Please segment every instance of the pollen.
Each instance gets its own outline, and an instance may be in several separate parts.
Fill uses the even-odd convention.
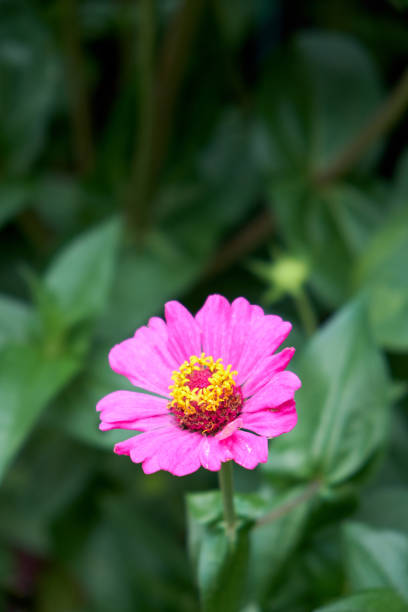
[[[200,432],[204,435],[211,435],[216,433],[240,414],[243,402],[241,389],[235,382],[236,371],[231,371],[231,365],[224,367],[221,358],[216,360],[202,353],[199,357],[194,355],[180,366],[179,370],[173,372],[172,378],[173,384],[169,388],[172,399],[169,403],[169,409],[173,414],[179,426],[183,429]]]

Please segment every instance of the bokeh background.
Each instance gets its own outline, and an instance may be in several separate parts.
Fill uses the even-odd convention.
[[[216,488],[216,475],[205,471],[180,479],[163,472],[145,477],[139,467],[111,452],[114,442],[127,436],[122,432],[100,433],[94,405],[104,394],[130,385],[108,369],[107,351],[154,315],[162,315],[165,300],[178,299],[194,312],[211,292],[233,298],[241,295],[294,322],[290,341],[300,356],[294,367],[302,376],[305,391],[299,393],[300,432],[271,443],[271,462],[254,473],[236,469],[236,489],[274,501],[326,478],[321,496],[288,512],[262,533],[260,582],[250,593],[248,611],[307,612],[360,588],[393,587],[405,599],[408,567],[408,479],[406,376],[408,361],[408,115],[408,8],[405,1],[319,0],[0,0],[0,610],[18,612],[197,611],[198,593],[187,551],[185,494]],[[311,439],[323,422],[328,442],[310,458]],[[397,545],[374,527],[399,533]],[[392,563],[376,573],[377,562]]]

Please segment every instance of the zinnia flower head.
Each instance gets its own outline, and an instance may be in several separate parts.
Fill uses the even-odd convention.
[[[165,306],[165,320],[154,316],[130,338],[113,347],[109,355],[110,366],[116,372],[127,377],[134,385],[147,391],[116,391],[101,399],[97,406],[101,419],[100,430],[119,428],[143,432],[115,445],[115,453],[129,455],[133,462],[141,463],[145,473],[152,473],[162,469],[181,477],[202,467],[217,472],[223,462],[231,460],[250,470],[268,459],[268,439],[290,431],[297,422],[294,393],[301,385],[297,375],[285,369],[294,353],[293,347],[274,353],[291,331],[291,324],[274,315],[265,315],[262,309],[241,297],[230,303],[221,295],[210,295],[195,317],[178,301],[170,301]]]

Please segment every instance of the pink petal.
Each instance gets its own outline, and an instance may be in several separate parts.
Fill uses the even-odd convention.
[[[114,429],[120,429],[142,431],[146,431],[160,428],[172,424],[172,418],[171,414],[165,414],[167,415],[154,416],[143,418],[139,418],[129,421],[102,422],[98,428],[102,431],[108,431]]]
[[[135,385],[165,396],[169,393],[168,387],[171,383],[171,377],[173,370],[178,368],[179,364],[171,354],[163,336],[163,328],[159,331],[155,328],[142,327],[136,331],[134,338],[128,339],[113,347],[108,355],[111,368],[116,372],[127,377]]]
[[[101,422],[100,429],[105,431],[117,428],[136,430],[143,431],[160,427],[167,424],[172,419],[167,407],[167,400],[154,396],[137,392],[125,391],[116,391],[101,399],[98,403],[96,408],[100,413]]]
[[[100,417],[102,421],[113,422],[117,420],[132,420],[139,417],[143,417],[154,416],[168,413],[168,400],[148,394],[138,392],[119,390],[111,393],[104,397],[97,403],[96,410],[100,412]]]
[[[155,455],[160,447],[166,440],[169,436],[172,432],[171,428],[167,427],[157,430],[148,431],[139,435],[130,438],[115,445],[114,450],[115,454],[124,454],[130,456],[133,462],[139,463]]]
[[[157,471],[157,469],[164,469],[179,477],[193,472],[200,468],[199,453],[199,446],[201,439],[201,434],[184,431],[174,426],[170,426],[163,428],[146,432],[115,445],[115,453],[130,455],[131,460],[136,463],[143,463],[147,470]]]
[[[144,473],[146,474],[150,474],[156,472],[160,470],[160,466],[158,462],[156,455],[145,460],[142,464],[142,468]]]
[[[138,437],[146,436],[149,434],[140,434],[140,436],[137,435],[118,443],[114,445],[114,452],[119,455],[126,455],[130,456],[130,453]]]
[[[242,385],[247,381],[258,364],[259,360],[264,358],[273,354],[278,347],[286,338],[292,327],[290,323],[283,321],[278,315],[266,315],[263,317],[258,317],[250,323],[248,337],[238,362],[235,368],[238,372],[237,380],[238,384]]]
[[[270,381],[276,373],[285,369],[295,353],[295,348],[285,348],[282,351],[264,359],[255,367],[246,383],[243,385],[243,391],[244,399],[254,394]]]
[[[183,305],[176,301],[172,301],[165,304],[165,316],[167,323],[169,339],[169,349],[174,356],[178,361],[178,366],[193,355],[201,355],[201,339],[199,326],[191,314]]]
[[[202,350],[208,355],[214,357],[214,359],[222,358],[225,366],[229,364],[229,350],[230,335],[229,331],[230,307],[228,300],[220,295],[210,295],[207,299],[203,306],[196,315],[196,320],[201,330],[202,338]]]
[[[275,437],[288,432],[294,428],[297,422],[297,415],[294,401],[289,401],[275,410],[263,410],[256,412],[247,412],[242,415],[242,419],[243,423],[242,427],[262,436],[270,438]]]
[[[235,462],[247,469],[253,469],[260,463],[265,463],[268,459],[268,445],[267,438],[255,435],[251,433],[242,431],[236,431],[233,435],[222,442],[230,451]]]
[[[230,347],[228,359],[228,363],[231,363],[234,370],[238,366],[242,353],[245,349],[246,344],[248,343],[251,331],[251,327],[255,321],[264,317],[264,312],[259,306],[251,305],[244,297],[239,297],[232,302],[230,316]]]
[[[211,471],[218,471],[221,467],[221,463],[233,459],[230,449],[225,444],[221,443],[217,437],[213,436],[202,436],[202,438],[199,449],[199,459],[203,467]]]
[[[199,456],[199,448],[202,438],[202,434],[185,431],[177,428],[173,428],[173,435],[166,440],[166,444],[162,445],[158,453],[158,462],[161,468],[171,473],[176,476],[183,476],[193,473],[201,467]]]
[[[216,359],[221,357],[225,366],[231,364],[233,369],[238,371],[237,382],[241,385],[248,379],[260,360],[272,354],[283,341],[291,330],[291,324],[283,321],[277,315],[264,315],[263,310],[258,306],[252,305],[244,298],[238,298],[231,304],[221,295],[210,295],[196,316],[196,320],[201,328],[203,351]]]
[[[163,344],[167,344],[168,338],[168,331],[167,326],[163,319],[159,317],[151,317],[148,323],[148,327],[156,333],[158,337],[162,340]]]
[[[287,371],[277,373],[269,383],[264,386],[250,398],[244,401],[243,412],[254,412],[271,408],[275,408],[288,401],[293,400],[295,391],[301,387],[301,381],[293,372]]]

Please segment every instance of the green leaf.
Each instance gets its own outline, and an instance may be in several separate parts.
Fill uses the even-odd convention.
[[[138,252],[134,249],[127,248],[122,252],[115,276],[109,307],[103,316],[98,332],[105,342],[116,342],[133,333],[138,326],[145,324],[150,316],[162,312],[165,301],[174,297],[190,283],[194,278],[198,269],[197,261],[195,261],[160,233],[151,237],[143,252]]]
[[[320,607],[314,612],[385,612],[407,612],[408,607],[395,591],[388,589],[373,589],[344,598],[326,606]]]
[[[237,521],[236,542],[232,550],[222,523],[223,512],[221,495],[219,491],[206,492],[187,495],[189,549],[197,574],[197,578],[203,610],[208,612],[225,610],[233,612],[240,610],[248,572],[247,568],[249,551],[249,527],[253,520],[263,513],[264,501],[257,495],[238,495],[234,496]]]
[[[249,525],[248,521],[241,521],[237,522],[236,541],[232,549],[222,523],[219,519],[222,512],[222,503],[219,491],[200,494],[192,494],[187,496],[187,503],[189,523],[189,543],[190,553],[196,569],[203,612],[215,612],[219,611],[234,612],[240,610],[240,604],[243,597],[246,577],[249,548],[248,529]]]
[[[66,317],[67,324],[71,325],[92,318],[101,313],[105,306],[114,276],[114,263],[120,235],[120,228],[119,221],[115,219],[93,229],[76,239],[63,250],[52,263],[45,276],[45,285],[55,296]]]
[[[274,587],[282,569],[299,542],[311,507],[312,497],[302,498],[308,488],[307,485],[296,487],[284,494],[272,495],[264,489],[263,494],[235,494],[234,498],[236,515],[242,524],[252,525],[249,534],[250,551],[247,574],[246,599],[252,605],[262,601]],[[195,566],[200,568],[203,542],[213,528],[216,534],[223,515],[222,500],[219,490],[203,493],[191,494],[187,496],[189,523],[189,551]],[[267,524],[257,525],[256,521],[272,512],[277,515]],[[222,552],[224,544],[220,540],[214,539],[214,547],[219,546]]]
[[[294,41],[290,55],[277,57],[274,65],[268,73],[260,90],[259,107],[269,129],[270,141],[271,169],[277,171],[294,170],[309,174],[328,166],[356,134],[366,122],[368,116],[378,106],[381,90],[376,69],[370,57],[355,39],[341,34],[316,31],[298,34]],[[364,161],[373,162],[373,153],[372,149]]]
[[[33,324],[33,311],[29,306],[11,297],[0,295],[0,346],[9,342],[22,342],[27,341],[29,333]]]
[[[396,486],[388,486],[367,491],[361,501],[360,507],[354,519],[366,523],[373,527],[385,528],[408,533],[408,487]]]
[[[406,350],[408,346],[408,318],[406,314],[408,310],[408,278],[406,272],[406,263],[408,259],[408,233],[406,229],[408,225],[408,206],[395,211],[384,226],[375,235],[359,260],[355,272],[355,286],[366,292],[369,305],[369,314],[372,327],[377,341],[386,348],[392,350]]]
[[[264,602],[265,598],[278,587],[280,578],[287,562],[296,549],[303,534],[310,512],[312,500],[306,499],[288,509],[288,505],[299,499],[306,489],[308,485],[297,487],[264,502],[261,516],[265,516],[272,512],[276,513],[276,517],[268,523],[253,527],[250,536],[250,552],[248,597],[253,605],[257,602]],[[277,514],[280,510],[287,508],[281,515]]]
[[[248,554],[249,550],[248,527],[241,527],[237,529],[234,549],[230,551],[229,542],[222,527],[207,527],[202,539],[197,568],[198,583],[203,612],[238,612],[241,608],[241,603],[245,588],[245,580],[247,573]]]
[[[327,166],[361,129],[368,117],[378,106],[382,94],[377,69],[366,49],[356,40],[341,34],[324,32],[320,33],[307,33],[299,36],[296,46],[307,67],[311,84],[315,114],[313,124],[313,166],[319,168]]]
[[[271,474],[310,479],[320,478],[329,485],[338,485],[355,475],[382,446],[387,435],[389,393],[390,385],[382,356],[373,340],[367,323],[366,310],[362,302],[354,301],[333,317],[312,339],[301,354],[294,367],[303,382],[303,388],[296,393],[299,421],[295,429],[289,434],[272,441],[270,459],[265,468]]]
[[[78,369],[79,365],[78,361],[69,355],[48,357],[38,348],[27,345],[17,345],[9,344],[2,347],[0,351],[0,477],[2,477],[8,465],[30,431],[42,410]]]
[[[355,591],[363,589],[386,587],[395,588],[403,598],[408,602],[408,536],[397,531],[381,530],[376,530],[359,523],[348,523],[344,529],[344,541],[346,561],[346,569],[351,587]]]

